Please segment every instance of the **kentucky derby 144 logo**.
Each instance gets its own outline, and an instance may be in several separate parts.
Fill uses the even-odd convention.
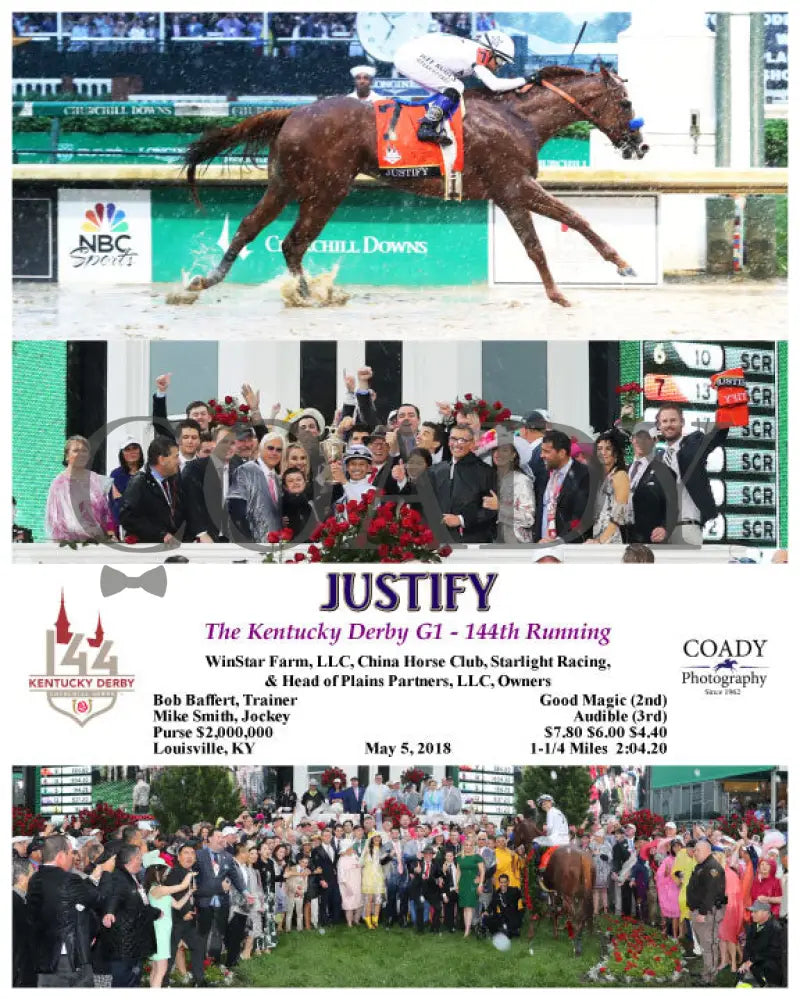
[[[768,666],[764,663],[765,649],[768,640],[755,638],[720,639],[710,638],[693,638],[684,642],[682,649],[687,659],[693,661],[681,667],[681,680],[683,685],[702,688],[706,695],[742,695],[745,691],[763,689],[766,685]]]
[[[72,631],[66,609],[63,589],[60,606],[53,628],[46,631],[45,673],[29,675],[29,691],[45,692],[52,709],[73,719],[81,726],[114,707],[118,694],[134,691],[134,676],[119,673],[117,656],[112,655],[113,642],[104,631],[100,614],[93,634]]]

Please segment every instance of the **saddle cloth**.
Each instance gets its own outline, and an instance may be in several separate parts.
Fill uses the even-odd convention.
[[[542,872],[546,869],[552,855],[557,848],[554,846],[549,846],[542,855],[539,862],[539,871]]]
[[[455,142],[452,147],[442,147],[435,143],[418,141],[416,134],[419,123],[426,110],[427,102],[413,104],[391,100],[375,102],[378,164],[381,174],[387,177],[421,179],[431,177],[442,177],[463,171],[463,115],[461,106],[445,125],[445,130]]]

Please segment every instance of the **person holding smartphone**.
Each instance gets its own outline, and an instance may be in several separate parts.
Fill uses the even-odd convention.
[[[191,894],[181,907],[174,909],[172,916],[172,935],[169,961],[164,981],[169,981],[169,977],[180,948],[188,948],[191,958],[191,971],[196,986],[205,986],[204,971],[205,949],[197,928],[196,911],[194,896],[197,878],[196,863],[196,845],[194,841],[188,841],[180,845],[176,857],[176,862],[165,878],[164,885],[169,886],[181,884],[189,873],[191,877]]]

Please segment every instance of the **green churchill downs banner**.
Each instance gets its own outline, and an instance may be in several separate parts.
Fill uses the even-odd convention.
[[[338,263],[340,282],[367,285],[470,284],[488,281],[488,236],[486,203],[478,202],[446,203],[395,191],[362,189],[353,191],[335,213],[305,257],[303,266],[312,274],[328,271]],[[201,212],[195,208],[185,188],[153,188],[152,196],[153,281],[162,282],[181,281],[182,272],[200,273],[215,265],[242,220],[266,192],[264,187],[233,188],[203,187],[201,174],[200,193],[204,208]],[[229,280],[244,283],[261,283],[287,273],[280,244],[297,217],[297,205],[291,205],[254,240],[233,266]]]

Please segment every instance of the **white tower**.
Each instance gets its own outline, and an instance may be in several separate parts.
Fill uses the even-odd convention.
[[[593,167],[622,170],[657,170],[666,174],[671,170],[706,169],[715,167],[715,135],[714,34],[707,28],[705,13],[680,9],[673,12],[659,4],[658,10],[633,13],[630,27],[618,36],[618,72],[627,82],[636,115],[644,118],[643,134],[651,149],[643,160],[623,161],[604,135],[592,130],[590,163]],[[671,195],[661,196],[662,262],[665,271],[699,270],[705,268],[705,197],[698,195]]]

